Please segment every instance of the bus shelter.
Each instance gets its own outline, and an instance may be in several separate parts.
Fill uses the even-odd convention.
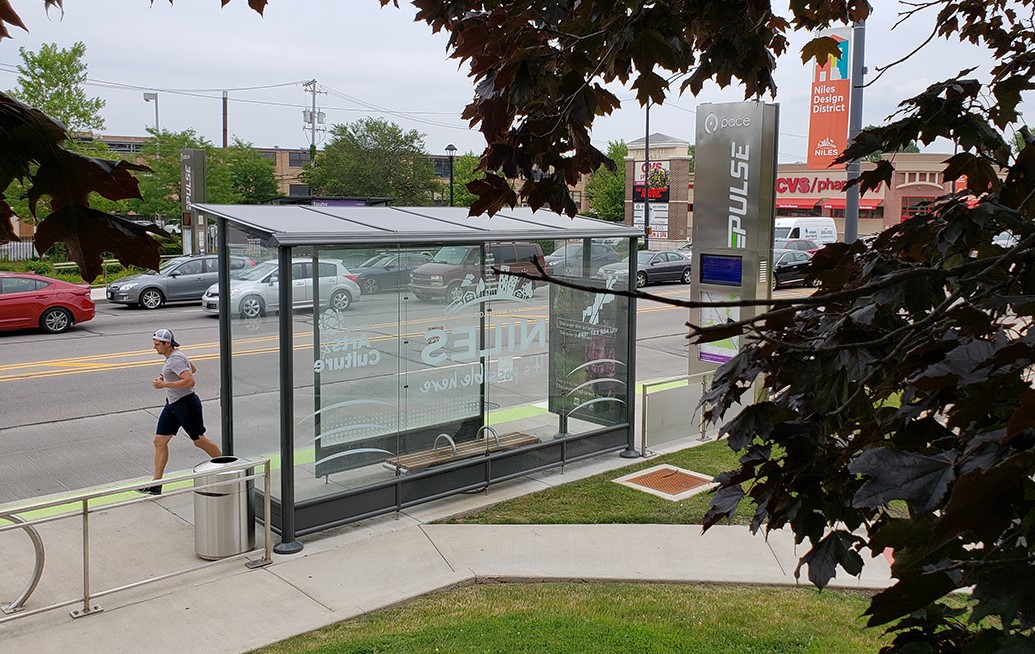
[[[271,490],[271,526],[280,534],[279,553],[299,551],[298,536],[467,491],[606,452],[633,452],[635,301],[599,291],[626,288],[635,275],[635,257],[624,259],[642,232],[625,225],[520,208],[470,218],[467,208],[198,205],[194,207],[216,225],[221,281],[204,296],[203,309],[218,312],[221,356],[221,422],[224,451],[245,458],[272,457],[279,471]],[[580,290],[536,279],[529,257],[559,251],[547,269],[590,290]],[[258,265],[230,276],[228,254],[248,256]]]

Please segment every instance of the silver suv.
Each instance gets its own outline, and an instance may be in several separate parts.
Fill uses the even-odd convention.
[[[245,318],[254,318],[265,315],[267,311],[276,311],[279,304],[279,265],[277,260],[269,260],[260,263],[230,280],[230,315]],[[320,259],[319,263],[320,275],[320,306],[340,311],[348,309],[362,294],[353,276],[338,259]],[[293,308],[307,308],[313,305],[313,259],[299,258],[293,260],[291,273]],[[220,301],[218,284],[212,284],[202,296],[202,311],[218,314]]]
[[[107,287],[106,295],[109,302],[130,305],[138,305],[147,309],[157,309],[167,302],[196,301],[200,300],[206,289],[218,280],[218,255],[191,255],[172,259],[162,264],[157,272],[134,275],[116,280]],[[231,277],[255,265],[250,259],[238,256],[230,256]]]

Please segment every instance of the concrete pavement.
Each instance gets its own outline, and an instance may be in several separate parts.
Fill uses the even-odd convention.
[[[529,580],[592,580],[681,583],[698,582],[793,585],[799,551],[788,532],[776,532],[766,539],[738,526],[716,527],[703,534],[699,526],[649,525],[448,525],[432,523],[442,518],[639,461],[608,455],[494,486],[482,493],[456,496],[390,515],[301,538],[305,550],[293,556],[275,555],[272,565],[249,570],[241,560],[219,562],[195,572],[93,599],[103,611],[72,620],[68,610],[82,607],[80,603],[0,624],[0,652],[101,654],[200,651],[215,654],[245,652],[269,643],[437,591],[484,581]],[[143,501],[93,514],[90,523],[90,570],[93,593],[200,565],[194,554],[192,491]],[[82,529],[78,517],[39,525],[48,557],[42,581],[26,606],[29,610],[82,596]],[[21,532],[0,533],[0,603],[7,605],[24,586],[32,566],[32,548]],[[860,578],[836,578],[831,586],[882,589],[891,581],[888,562],[882,556],[868,562]],[[700,442],[695,439],[668,444],[662,451],[670,451]]]

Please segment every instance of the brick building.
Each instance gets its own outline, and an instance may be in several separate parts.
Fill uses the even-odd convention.
[[[953,183],[945,182],[942,174],[948,154],[932,153],[898,153],[884,156],[896,166],[892,182],[860,197],[858,234],[862,235],[879,232],[915,214],[924,202],[953,191]],[[653,239],[682,242],[692,235],[694,176],[690,169],[694,159],[688,155],[689,142],[657,132],[649,137],[651,171],[657,171],[651,185],[649,199]],[[777,217],[794,216],[828,216],[833,218],[841,238],[844,234],[846,172],[844,168],[824,170],[807,170],[805,163],[779,164],[777,171],[775,204]],[[644,154],[644,138],[628,143],[629,155],[626,159],[626,224],[643,226]],[[873,169],[874,163],[863,163],[862,170]],[[653,183],[667,181],[667,185]]]

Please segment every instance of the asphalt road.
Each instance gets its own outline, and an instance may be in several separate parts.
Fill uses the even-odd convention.
[[[162,358],[152,348],[151,335],[159,326],[172,329],[183,348],[199,368],[197,392],[204,402],[209,435],[218,441],[219,413],[218,320],[193,304],[167,306],[151,312],[100,301],[95,319],[58,336],[26,331],[0,334],[0,503],[145,476],[151,469],[153,427],[165,396],[149,383],[161,368]],[[685,309],[654,302],[639,302],[637,325],[637,379],[641,381],[686,373]],[[397,295],[365,296],[350,309],[351,318],[371,324],[392,325],[400,310]],[[173,443],[169,470],[189,468],[204,458],[186,439],[177,437]],[[434,305],[411,309],[407,320],[431,324],[442,309]],[[650,292],[669,297],[688,298],[688,285],[649,286]],[[303,335],[312,329],[312,313],[295,312],[296,332]],[[540,288],[533,311],[545,313],[547,292]],[[267,345],[275,349],[275,338]]]

